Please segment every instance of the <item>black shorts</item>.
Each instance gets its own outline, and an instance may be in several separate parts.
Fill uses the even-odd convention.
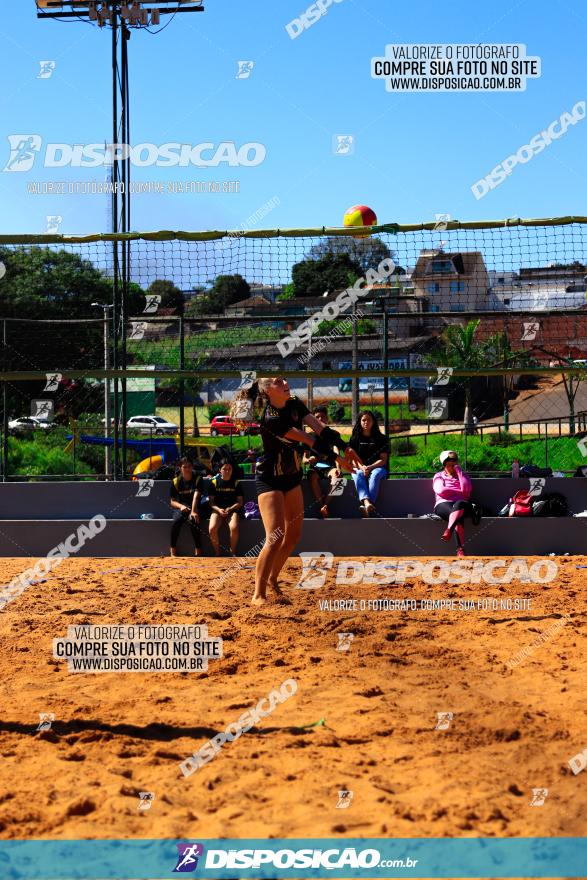
[[[296,474],[284,476],[268,476],[256,475],[256,486],[257,496],[268,492],[277,491],[286,493],[301,485],[303,477],[302,471]]]

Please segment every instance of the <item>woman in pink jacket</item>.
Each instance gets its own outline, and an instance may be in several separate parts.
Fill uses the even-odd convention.
[[[454,533],[457,546],[457,556],[464,557],[464,518],[473,516],[473,506],[469,500],[472,492],[472,482],[462,471],[458,463],[458,454],[453,451],[443,451],[439,457],[444,469],[436,473],[433,479],[433,487],[435,494],[435,502],[434,513],[449,523],[442,535],[442,540],[449,541]]]

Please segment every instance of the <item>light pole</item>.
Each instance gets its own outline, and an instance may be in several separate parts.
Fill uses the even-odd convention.
[[[109,326],[109,315],[108,310],[113,308],[113,305],[94,302],[90,305],[103,309],[103,330],[104,352],[104,371],[110,370],[110,349]],[[110,395],[110,379],[106,376],[104,380],[104,435],[107,440],[110,436],[110,422],[111,418]],[[111,464],[112,458],[110,445],[107,443],[105,447],[105,476],[107,480],[112,478],[112,469]]]

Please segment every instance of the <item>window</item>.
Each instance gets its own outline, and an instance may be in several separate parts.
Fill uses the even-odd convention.
[[[454,271],[454,267],[452,261],[444,259],[442,260],[432,260],[432,266],[431,271],[434,273],[450,273]]]
[[[503,277],[501,277],[497,279],[497,283],[501,285],[503,285],[505,282],[505,278]]]
[[[430,305],[429,310],[431,312],[439,312],[439,310],[440,310],[438,305]]]
[[[437,283],[432,283],[427,285],[427,292],[430,293],[435,293],[439,292],[441,286]]]
[[[450,307],[450,311],[453,312],[464,312],[465,308],[464,304],[459,304],[451,303]]]
[[[450,281],[450,293],[465,292],[465,283],[462,281]]]
[[[510,298],[504,298],[503,300],[503,304],[506,306],[509,306],[511,301]]]

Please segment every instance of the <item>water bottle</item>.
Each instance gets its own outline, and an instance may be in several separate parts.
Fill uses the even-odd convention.
[[[518,459],[514,459],[512,463],[512,478],[517,479],[519,478],[520,474],[520,466],[519,461]]]
[[[140,519],[143,520],[150,520],[154,519],[154,514],[152,513],[145,513],[140,515]]]

